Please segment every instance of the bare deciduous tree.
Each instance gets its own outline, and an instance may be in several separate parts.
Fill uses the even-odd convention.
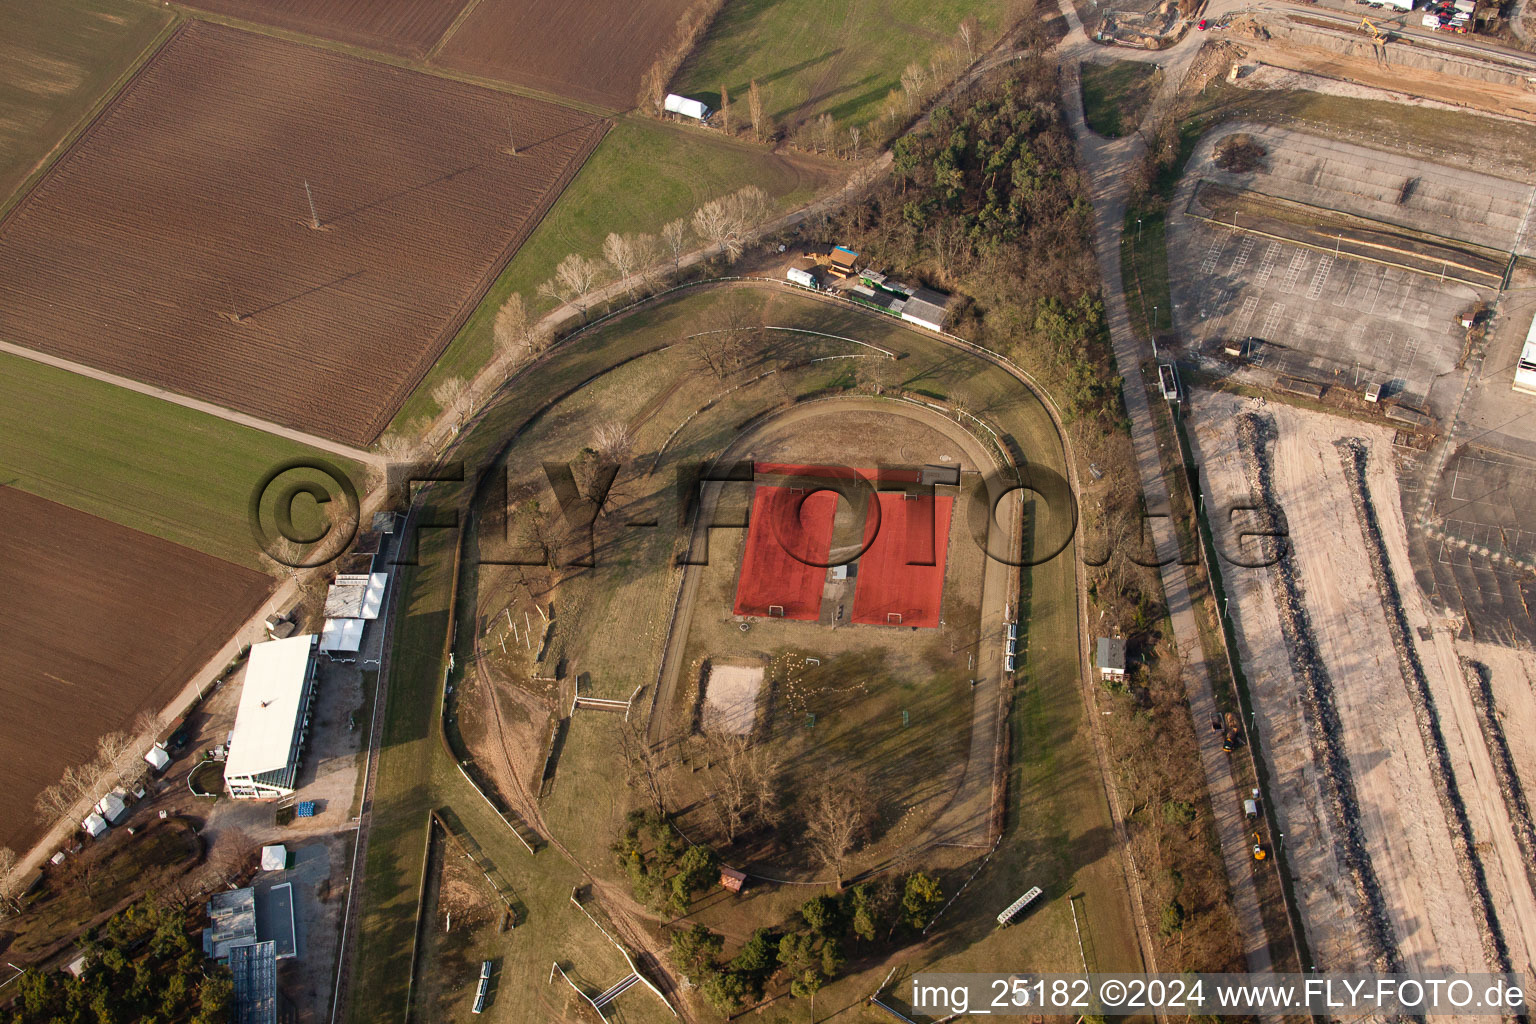
[[[840,889],[847,862],[865,831],[868,820],[867,794],[859,788],[861,784],[857,779],[830,783],[817,794],[807,815],[805,833],[816,856],[826,868],[833,871]]]
[[[600,267],[598,263],[579,254],[570,254],[557,266],[555,280],[564,295],[577,306],[585,323],[588,300],[597,283]]]
[[[662,229],[661,235],[662,241],[674,260],[674,273],[680,269],[680,257],[686,250],[689,239],[689,230],[687,222],[680,218],[667,223]]]
[[[747,186],[736,192],[707,202],[696,210],[693,217],[693,229],[704,240],[720,248],[728,261],[734,262],[742,253],[758,223],[766,216],[771,206],[766,193],[756,186]]]
[[[759,141],[767,141],[768,136],[766,119],[760,89],[757,82],[754,78],[749,84],[748,99],[749,114],[754,134]]]
[[[731,134],[731,104],[727,88],[723,83],[720,87],[720,107],[719,112],[723,129],[727,134]]]
[[[471,407],[471,398],[469,386],[462,378],[452,377],[444,380],[433,388],[432,397],[442,410],[444,415],[453,423],[452,432],[457,434]]]
[[[664,815],[672,794],[672,779],[675,767],[671,758],[658,748],[651,745],[640,731],[632,723],[625,721],[620,726],[621,751],[625,760],[628,785],[644,793],[654,812],[659,815]]]
[[[904,95],[908,112],[915,110],[919,103],[928,81],[928,71],[919,63],[914,62],[908,65],[901,75],[900,80]]]
[[[603,243],[603,257],[614,270],[626,291],[631,291],[630,280],[636,268],[636,255],[633,241],[629,236],[610,232]]]
[[[520,362],[535,355],[542,346],[536,343],[539,333],[537,324],[530,314],[523,296],[514,292],[508,298],[496,315],[494,326],[494,338],[497,349],[513,362]]]
[[[961,43],[966,49],[968,61],[975,61],[975,48],[979,33],[978,20],[972,15],[961,20],[959,24],[957,34]]]
[[[761,347],[763,328],[760,316],[744,293],[737,292],[729,295],[704,322],[705,329],[688,340],[688,344],[695,358],[703,367],[722,380],[729,379],[746,365],[754,349]]]
[[[20,873],[17,869],[18,859],[16,854],[10,847],[0,847],[0,917],[18,914],[21,909],[21,880]]]
[[[633,443],[633,436],[628,424],[616,421],[600,425],[596,430],[593,439],[593,448],[601,459],[610,464],[622,462],[628,455]]]
[[[709,778],[712,791],[711,809],[727,841],[732,843],[749,825],[758,824],[771,826],[777,822],[779,806],[776,784],[779,763],[766,746],[752,743],[747,735],[711,733],[706,736]]]
[[[62,784],[54,784],[45,788],[39,793],[35,803],[36,817],[40,824],[50,826],[69,814],[77,802],[77,798],[70,794]]]

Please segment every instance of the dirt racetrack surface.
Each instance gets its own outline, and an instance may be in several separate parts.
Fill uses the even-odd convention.
[[[556,106],[194,21],[173,38],[22,203],[0,223],[0,339],[360,446],[372,442],[599,141],[608,122]],[[307,185],[321,226],[312,228]],[[503,151],[512,131],[517,155]]]
[[[44,831],[34,820],[33,807],[38,792],[57,781],[65,766],[92,761],[97,738],[105,732],[129,728],[139,711],[157,712],[258,606],[269,591],[270,580],[258,573],[13,489],[0,486],[0,521],[7,528],[0,544],[0,621],[5,622],[5,656],[0,659],[0,702],[7,710],[0,728],[0,763],[5,766],[5,785],[0,786],[0,845],[25,851]]]
[[[1488,971],[1468,902],[1472,898],[1459,872],[1402,672],[1395,656],[1381,599],[1372,580],[1364,539],[1333,442],[1340,437],[1364,437],[1370,447],[1369,486],[1411,626],[1429,627],[1408,566],[1406,537],[1393,474],[1390,430],[1222,394],[1193,396],[1197,446],[1220,551],[1256,555],[1255,543],[1238,544],[1234,534],[1251,522],[1240,513],[1227,525],[1225,509],[1248,503],[1249,490],[1229,423],[1238,412],[1255,412],[1275,419],[1272,490],[1287,518],[1287,533],[1317,648],[1331,682],[1345,750],[1358,799],[1365,848],[1380,886],[1387,920],[1407,971]],[[1276,612],[1274,570],[1223,565],[1234,620],[1257,711],[1257,728],[1276,783],[1273,795],[1313,957],[1319,970],[1360,969],[1366,958],[1357,900],[1339,862],[1339,844],[1322,809],[1321,782]],[[1462,680],[1444,666],[1428,642],[1419,647],[1454,763],[1462,765],[1466,754],[1448,695]],[[1462,793],[1470,803],[1476,783],[1458,770]]]
[[[635,106],[643,73],[672,39],[679,19],[689,6],[688,0],[643,0],[621,5],[599,0],[567,0],[537,4],[530,0],[481,0],[444,43],[434,61],[444,66],[622,110]]]
[[[464,5],[465,0],[187,0],[190,7],[406,56],[424,56],[449,27]]]

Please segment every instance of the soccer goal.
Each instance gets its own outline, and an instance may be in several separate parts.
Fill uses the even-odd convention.
[[[902,613],[890,612],[887,615],[887,624],[896,625],[902,624]]]
[[[771,617],[785,617],[785,609],[783,605],[774,604],[768,606],[768,615]]]

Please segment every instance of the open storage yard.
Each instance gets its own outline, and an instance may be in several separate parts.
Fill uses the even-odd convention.
[[[1372,969],[1399,962],[1402,970],[1494,971],[1500,943],[1517,970],[1536,957],[1536,900],[1488,763],[1488,757],[1452,645],[1454,627],[1433,616],[1411,580],[1406,529],[1394,476],[1393,433],[1387,429],[1225,394],[1198,393],[1192,403],[1196,450],[1219,550],[1231,558],[1254,561],[1259,545],[1237,535],[1260,526],[1250,512],[1229,519],[1224,509],[1261,503],[1257,482],[1279,508],[1288,553],[1272,568],[1223,567],[1257,717],[1258,743],[1279,783],[1273,793],[1313,958],[1320,970]],[[1368,505],[1357,507],[1341,439],[1360,438]],[[1240,419],[1246,413],[1268,438],[1259,457]],[[1369,553],[1378,542],[1386,554],[1384,576]],[[1520,719],[1528,719],[1534,694],[1521,694]],[[1373,508],[1374,528],[1361,508]]]
[[[40,790],[56,781],[65,766],[90,761],[98,734],[129,727],[138,711],[159,709],[258,606],[268,592],[269,580],[260,574],[6,487],[0,487],[0,521],[6,524],[5,554],[0,559],[0,620],[6,623],[6,657],[0,660],[0,691],[10,711],[0,732],[0,762],[7,766],[7,783],[0,791],[0,844],[24,850],[40,831],[33,824],[33,803]]]
[[[189,6],[212,12],[406,56],[423,56],[449,27],[464,5],[465,0],[190,0]]]
[[[607,122],[558,107],[194,21],[183,28],[0,227],[0,338],[357,445],[370,443],[472,310],[478,299],[603,135]],[[315,228],[305,189],[313,193]]]
[[[442,66],[619,109],[635,106],[643,74],[664,48],[672,42],[680,18],[690,5],[688,0],[645,0],[616,6],[603,0],[563,0],[557,3],[534,4],[531,0],[480,0],[443,42],[433,61]]]

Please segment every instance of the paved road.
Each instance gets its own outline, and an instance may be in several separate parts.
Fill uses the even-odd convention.
[[[1095,248],[1104,284],[1106,314],[1117,365],[1125,380],[1124,399],[1131,421],[1134,450],[1149,515],[1167,514],[1170,509],[1148,397],[1138,368],[1151,354],[1132,332],[1120,273],[1119,246],[1126,205],[1126,182],[1145,146],[1137,134],[1110,141],[1090,132],[1085,123],[1077,77],[1078,61],[1095,59],[1104,50],[1087,38],[1069,1],[1060,3],[1072,30],[1059,46],[1064,108],[1077,143],[1095,212]],[[1243,945],[1249,971],[1268,971],[1271,960],[1249,853],[1249,835],[1241,809],[1242,798],[1216,734],[1201,726],[1216,713],[1216,704],[1203,661],[1198,630],[1183,567],[1178,562],[1178,542],[1168,518],[1150,520],[1157,552],[1170,562],[1162,568],[1162,580],[1177,645],[1187,664],[1183,675]],[[1153,108],[1169,103],[1198,48],[1187,38],[1180,46],[1154,54],[1137,55],[1143,59],[1157,58],[1165,70]]]

